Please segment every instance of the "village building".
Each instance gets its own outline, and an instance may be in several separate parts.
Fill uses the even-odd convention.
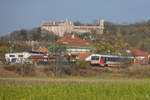
[[[47,22],[42,22],[41,26],[41,30],[43,31],[47,30],[46,31],[52,32],[56,35],[61,36],[59,37],[63,37],[65,33],[69,33],[73,32],[78,33],[82,33],[91,32],[93,30],[99,31],[100,34],[103,34],[104,26],[104,20],[101,20],[99,21],[99,25],[97,26],[75,26],[73,23],[73,22],[67,20],[65,21],[57,22],[53,21]]]
[[[67,54],[76,58],[76,59],[83,60],[90,55],[91,55],[91,54],[94,50],[94,48],[90,46],[90,44],[86,41],[88,40],[84,40],[78,37],[77,35],[73,34],[72,35],[68,35],[58,40],[57,39],[57,43],[61,43],[61,44],[65,45]]]
[[[46,65],[47,65],[53,62],[55,62],[56,58],[52,56],[48,55],[32,55],[28,57],[29,62],[33,62],[31,63],[41,65],[39,64],[43,65],[41,64]]]
[[[44,47],[41,47],[36,50],[38,52],[48,53],[48,49]]]
[[[150,53],[149,52],[141,51],[143,50],[138,50],[134,49],[136,50],[129,50],[127,51],[128,55],[129,56],[133,56],[134,58],[134,63],[144,64],[148,64],[150,60]]]
[[[28,57],[36,55],[42,55],[44,54],[40,52],[36,52],[30,51],[32,52],[21,52],[11,53],[7,53],[5,54],[5,58],[7,63],[29,63],[29,61]]]

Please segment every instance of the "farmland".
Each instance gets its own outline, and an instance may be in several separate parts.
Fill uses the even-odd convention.
[[[52,78],[54,79],[46,78],[41,79],[39,78],[0,78],[0,100],[149,100],[150,98],[150,79],[108,79],[88,78]]]
[[[71,69],[66,69],[70,71],[69,75],[65,72],[56,75],[58,76],[55,76],[54,71],[45,67],[35,67],[33,72],[28,74],[22,74],[19,69],[19,71],[14,68],[16,67],[8,66],[1,66],[0,69],[0,100],[149,100],[150,98],[150,67],[149,65],[145,66],[141,66],[137,65],[132,67],[124,68],[108,68],[92,67],[85,69],[79,69],[81,68],[75,69],[74,67]]]

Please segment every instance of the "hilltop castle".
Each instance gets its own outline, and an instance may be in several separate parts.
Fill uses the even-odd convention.
[[[43,31],[45,30],[51,32],[52,32],[57,35],[61,37],[63,37],[65,33],[69,33],[73,32],[80,33],[91,32],[93,30],[99,31],[100,34],[103,34],[104,24],[104,20],[100,20],[99,22],[99,26],[76,26],[70,21],[66,20],[66,21],[57,22],[53,21],[46,22],[42,22],[41,26],[41,30]]]

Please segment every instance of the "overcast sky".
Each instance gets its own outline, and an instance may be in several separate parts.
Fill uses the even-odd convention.
[[[0,35],[8,34],[13,31],[17,29],[32,29],[32,28],[40,26],[41,22],[44,21],[48,21],[53,20],[57,21],[64,20],[67,18],[70,20],[75,21],[80,21],[83,23],[92,23],[96,18],[97,20],[101,18],[107,21],[109,21],[117,23],[133,23],[141,21],[145,21],[149,19],[150,19],[150,0],[0,0]]]

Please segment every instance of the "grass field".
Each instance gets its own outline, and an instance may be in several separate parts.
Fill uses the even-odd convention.
[[[56,79],[42,79],[22,78],[18,79],[10,78],[0,78],[0,100],[150,100],[150,79],[133,79],[135,80],[129,79],[123,80],[117,79],[113,79],[109,80],[109,79],[80,78],[76,78]]]

